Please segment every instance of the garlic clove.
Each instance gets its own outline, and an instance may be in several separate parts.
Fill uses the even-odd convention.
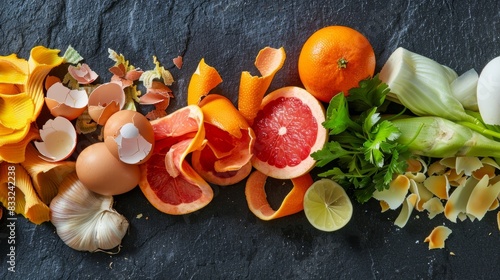
[[[108,250],[119,246],[128,228],[129,224],[125,217],[118,213],[112,208],[113,200],[113,196],[106,196],[97,194],[87,189],[78,178],[75,171],[66,177],[62,182],[57,196],[51,201],[50,206],[51,214],[50,219],[52,223],[56,228],[56,232],[64,243],[75,250],[95,252],[101,250]]]

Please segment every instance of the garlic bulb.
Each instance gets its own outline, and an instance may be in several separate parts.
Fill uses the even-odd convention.
[[[120,244],[128,228],[129,224],[125,217],[112,208],[113,201],[113,197],[100,195],[90,191],[80,182],[75,171],[66,177],[61,183],[58,194],[50,203],[51,215],[51,222],[56,228],[57,233],[62,240],[70,247],[76,250],[94,252],[100,250],[108,250],[114,248]]]

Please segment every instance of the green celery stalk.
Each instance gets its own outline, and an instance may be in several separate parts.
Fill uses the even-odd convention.
[[[440,117],[410,117],[392,120],[392,122],[400,131],[402,135],[395,141],[407,146],[410,152],[417,155],[439,158],[458,156],[495,157],[500,157],[500,143],[485,136],[465,126]]]

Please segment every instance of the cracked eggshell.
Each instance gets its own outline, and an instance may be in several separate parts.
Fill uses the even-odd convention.
[[[77,141],[77,136],[76,131],[72,123],[67,119],[63,117],[56,117],[55,119],[51,119],[46,122],[40,130],[40,136],[43,142],[36,141],[33,143],[42,156],[46,161],[55,162],[63,160],[69,157],[75,149]]]
[[[118,195],[130,191],[138,185],[140,178],[140,169],[138,165],[132,165],[124,163],[113,156],[109,151],[104,142],[97,142],[87,147],[81,152],[77,158],[75,166],[76,172],[78,177],[85,187],[96,193],[104,195]]]
[[[89,96],[88,107],[89,114],[92,119],[100,125],[104,125],[110,117],[112,115],[120,110],[124,106],[125,102],[125,94],[121,86],[116,83],[110,82],[101,85],[94,89]]]
[[[51,114],[55,117],[59,116],[64,117],[69,120],[74,120],[79,116],[86,110],[88,103],[89,99],[87,94],[85,90],[72,90],[63,85],[61,82],[57,82],[48,88],[47,93],[47,97],[45,98],[45,102]]]
[[[123,162],[129,164],[140,164],[148,160],[152,154],[155,142],[153,129],[151,124],[147,118],[138,112],[130,110],[122,110],[112,115],[108,120],[103,130],[104,141],[109,151],[117,158]]]

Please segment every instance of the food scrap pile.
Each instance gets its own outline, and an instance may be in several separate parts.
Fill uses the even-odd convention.
[[[35,224],[51,222],[60,238],[73,249],[93,252],[118,249],[129,225],[127,218],[113,210],[113,196],[127,192],[139,186],[145,197],[157,210],[172,215],[181,215],[200,210],[211,202],[214,195],[212,185],[230,186],[244,181],[248,209],[259,218],[268,221],[303,211],[312,226],[323,231],[339,230],[350,222],[354,206],[351,198],[362,204],[371,199],[379,200],[382,211],[400,210],[394,225],[404,228],[414,211],[427,212],[430,219],[442,213],[449,221],[478,220],[499,207],[500,188],[499,169],[500,113],[496,107],[494,75],[500,66],[500,60],[494,59],[479,74],[473,69],[459,76],[454,70],[430,59],[402,48],[395,49],[379,73],[375,73],[375,54],[370,42],[358,31],[346,26],[327,26],[313,33],[304,44],[298,59],[299,76],[304,87],[286,86],[267,92],[276,73],[283,67],[286,56],[284,48],[265,47],[255,57],[255,66],[261,75],[253,76],[248,70],[241,73],[237,105],[225,96],[212,92],[223,80],[216,69],[201,59],[189,82],[185,106],[167,114],[170,99],[175,95],[169,87],[175,82],[173,76],[153,56],[154,69],[145,71],[130,64],[123,55],[109,49],[111,79],[104,83],[72,46],[60,57],[60,51],[39,46],[33,48],[28,61],[13,54],[0,57],[0,201],[6,209],[22,215]],[[268,202],[265,188],[268,177],[292,181],[293,187],[276,210]],[[441,248],[452,230],[439,225],[425,239],[430,249]],[[86,147],[71,161],[81,134],[98,134],[99,141]],[[146,113],[137,109],[145,104],[155,108]],[[182,56],[172,60],[178,68],[182,68]],[[3,174],[15,173],[15,182],[8,181]],[[311,173],[315,171],[321,179],[314,181]],[[11,202],[9,193],[15,193],[16,203]]]

